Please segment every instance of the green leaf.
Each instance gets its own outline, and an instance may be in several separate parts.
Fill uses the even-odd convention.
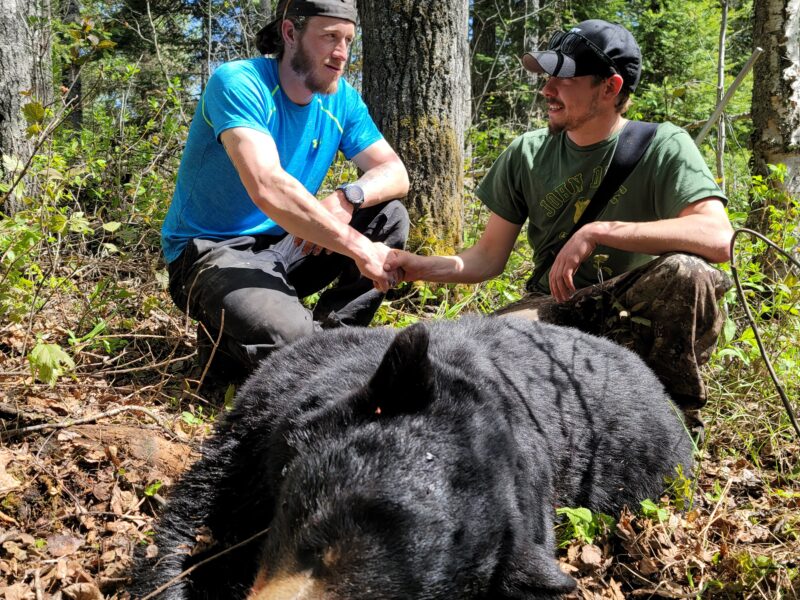
[[[159,480],[157,480],[145,488],[144,493],[146,496],[151,497],[155,496],[164,483]]]
[[[668,516],[668,511],[665,509],[658,506],[651,499],[644,499],[640,504],[644,516],[651,518],[657,518],[659,522],[663,522],[667,520]]]
[[[190,412],[186,411],[182,411],[181,416],[182,420],[189,425],[195,427],[203,424],[203,419],[196,416]]]
[[[101,50],[110,49],[116,47],[117,44],[114,41],[105,39],[106,40],[102,40],[96,45],[97,49]]]
[[[32,350],[28,357],[29,362],[33,376],[40,381],[53,385],[62,374],[75,368],[74,360],[58,345],[39,342]]]
[[[40,123],[43,121],[45,114],[45,110],[43,106],[40,102],[31,102],[23,106],[23,113],[29,125]]]
[[[105,223],[101,226],[104,230],[109,232],[113,232],[117,231],[120,227],[122,223],[115,221],[110,221],[112,222]]]
[[[729,316],[725,321],[723,331],[723,339],[725,344],[731,341],[734,337],[736,333],[736,324]]]

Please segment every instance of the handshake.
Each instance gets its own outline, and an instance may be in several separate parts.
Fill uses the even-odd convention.
[[[372,280],[375,288],[382,292],[386,292],[401,282],[414,280],[406,268],[414,259],[422,258],[408,252],[391,248],[379,242],[374,242],[372,246],[375,253],[368,257],[372,260],[355,260],[360,272],[366,277]]]

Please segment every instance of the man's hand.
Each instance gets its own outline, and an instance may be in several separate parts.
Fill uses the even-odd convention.
[[[589,223],[573,234],[557,255],[550,270],[549,277],[549,283],[552,296],[559,302],[566,302],[575,292],[574,275],[580,266],[592,253],[598,244],[593,240],[592,230],[595,223]]]
[[[353,210],[353,206],[344,199],[344,195],[340,190],[336,190],[318,203],[331,213],[336,219],[345,224],[349,224],[352,218]],[[313,254],[318,256],[323,250],[330,254],[331,251],[320,246],[296,237],[294,241],[295,246],[302,246],[301,250],[303,255]]]
[[[404,250],[392,249],[388,255],[383,268],[388,273],[393,273],[396,278],[396,283],[406,281],[408,282],[423,279],[423,275],[420,271],[421,263],[424,262],[425,258]]]
[[[395,251],[382,243],[373,241],[371,250],[366,258],[361,260],[356,260],[356,264],[362,275],[372,280],[375,288],[384,293],[396,285],[400,280],[400,276],[397,270],[385,270],[385,264],[390,253]]]

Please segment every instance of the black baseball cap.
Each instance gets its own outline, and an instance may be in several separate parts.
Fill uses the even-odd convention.
[[[567,32],[558,31],[551,37],[546,51],[529,51],[523,55],[522,60],[524,67],[533,73],[546,73],[558,77],[567,78],[588,75],[609,76],[616,73],[622,76],[625,88],[632,92],[637,88],[641,74],[641,51],[631,33],[621,25],[597,19],[592,19],[580,23]]]
[[[273,54],[281,47],[281,23],[284,19],[301,16],[324,16],[343,19],[357,23],[357,12],[355,0],[280,0],[276,9],[276,18],[259,31],[256,35],[256,45],[259,51],[264,54]]]

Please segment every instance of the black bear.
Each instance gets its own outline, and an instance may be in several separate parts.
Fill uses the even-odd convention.
[[[690,474],[692,444],[675,409],[655,376],[636,355],[610,342],[575,330],[508,318],[466,318],[459,321],[418,324],[401,331],[386,329],[342,329],[307,338],[271,355],[242,388],[233,411],[219,425],[204,454],[177,485],[157,528],[158,557],[138,560],[131,593],[140,598],[206,558],[256,536],[249,542],[201,565],[157,597],[173,599],[334,600],[553,599],[575,587],[575,581],[561,571],[554,556],[554,505],[581,506],[608,513],[659,495],[678,465]],[[211,537],[215,544],[190,554],[197,539]]]

